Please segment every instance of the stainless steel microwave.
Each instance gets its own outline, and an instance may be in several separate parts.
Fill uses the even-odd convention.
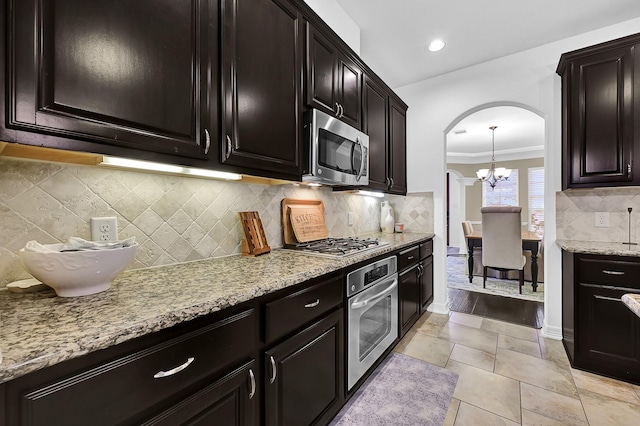
[[[330,115],[316,109],[312,109],[305,114],[304,130],[305,135],[304,154],[306,161],[306,166],[303,172],[303,182],[318,183],[329,185],[346,185],[351,186],[368,185],[369,157],[369,137],[364,133]]]

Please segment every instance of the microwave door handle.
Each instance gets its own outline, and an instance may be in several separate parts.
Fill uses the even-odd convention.
[[[367,299],[362,301],[358,301],[351,304],[350,309],[359,309],[371,303],[376,303],[383,298],[387,296],[387,293],[395,288],[398,284],[398,280],[394,279],[391,285],[386,288],[382,291]]]
[[[356,137],[356,144],[360,146],[361,152],[361,159],[360,170],[356,178],[356,181],[359,181],[362,176],[363,172],[364,172],[365,160],[364,146],[363,146],[359,137]]]

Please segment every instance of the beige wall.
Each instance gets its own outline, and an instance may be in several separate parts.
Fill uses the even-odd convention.
[[[500,162],[496,162],[496,167],[504,167],[512,169],[518,169],[519,189],[519,203],[523,208],[523,212],[526,212],[528,208],[528,168],[539,167],[544,166],[544,158],[534,158],[536,159],[515,160]],[[466,207],[465,219],[472,221],[481,221],[481,216],[480,209],[482,206],[482,187],[479,181],[470,186],[466,186],[466,195],[465,199]],[[488,163],[472,164],[464,164],[448,163],[447,169],[458,171],[465,177],[470,178],[476,177],[476,170],[488,167]],[[528,214],[523,213],[523,221],[526,221]]]

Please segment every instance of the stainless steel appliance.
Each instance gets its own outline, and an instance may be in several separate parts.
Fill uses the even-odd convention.
[[[347,355],[347,387],[349,391],[363,375],[395,341],[398,335],[398,288],[397,259],[393,256],[365,266],[349,273],[346,278],[347,288],[347,336],[348,340]]]
[[[352,127],[332,116],[316,109],[312,109],[305,114],[305,148],[304,153],[306,161],[303,173],[303,181],[331,185],[368,185],[369,155],[369,137],[364,133]]]

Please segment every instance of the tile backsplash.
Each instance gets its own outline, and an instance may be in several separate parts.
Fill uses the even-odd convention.
[[[624,242],[629,240],[629,218],[628,207],[632,207],[631,220],[631,242],[639,242],[640,232],[640,187],[621,187],[619,188],[605,188],[572,190],[556,193],[556,210],[557,238],[562,239],[607,242]],[[596,212],[605,212],[609,214],[609,227],[595,227],[595,216]]]
[[[113,216],[118,218],[119,239],[135,236],[140,248],[130,268],[134,269],[241,253],[240,242],[244,236],[237,213],[241,211],[259,211],[270,247],[282,247],[280,204],[282,198],[320,199],[324,201],[326,221],[330,236],[347,236],[379,231],[380,199],[333,191],[329,188],[308,188],[295,185],[261,185],[99,168],[94,166],[79,166],[0,157],[0,285],[30,276],[23,270],[15,252],[32,239],[44,244],[66,241],[72,235],[90,240],[90,217]],[[418,193],[407,196],[386,196],[394,208],[396,222],[403,222],[407,232],[433,232],[433,197],[431,193]],[[354,212],[354,225],[348,227],[347,212]]]

